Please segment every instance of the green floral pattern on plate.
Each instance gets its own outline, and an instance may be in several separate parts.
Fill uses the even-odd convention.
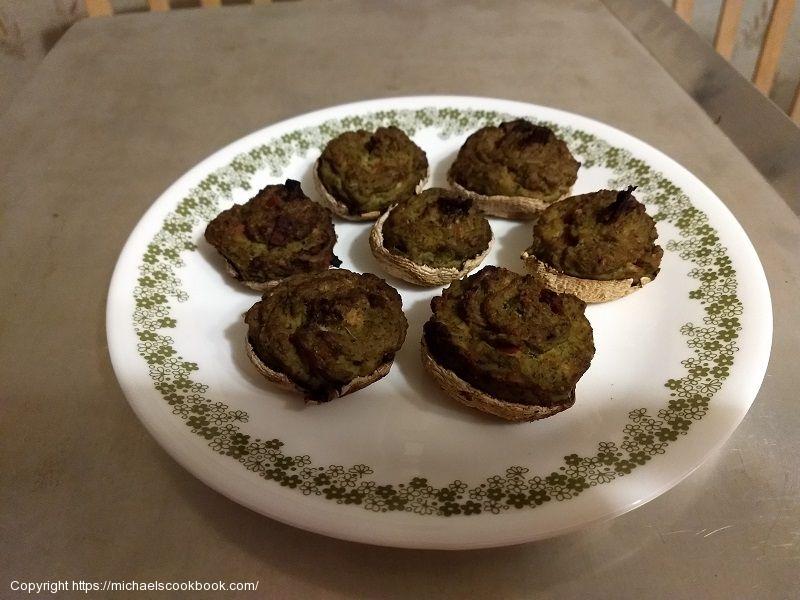
[[[286,454],[284,441],[256,439],[243,430],[249,414],[208,397],[208,387],[194,376],[199,367],[178,354],[167,331],[178,326],[170,311],[170,303],[188,300],[176,273],[183,264],[182,254],[196,250],[192,232],[217,214],[219,206],[237,189],[250,190],[252,176],[264,168],[277,177],[292,158],[323,146],[330,138],[350,129],[395,125],[412,134],[424,128],[436,128],[442,139],[512,117],[492,111],[445,108],[425,108],[417,110],[382,111],[330,120],[316,126],[295,130],[237,156],[230,164],[207,175],[165,219],[159,232],[151,239],[142,258],[134,298],[133,326],[139,339],[138,353],[146,362],[156,390],[191,431],[207,441],[209,447],[276,484],[342,504],[358,505],[373,512],[404,511],[422,515],[470,515],[536,507],[546,502],[568,500],[597,485],[607,484],[631,473],[665,451],[707,413],[712,398],[729,374],[736,354],[742,308],[732,263],[705,214],[693,206],[681,189],[632,154],[584,131],[547,122],[566,142],[585,167],[605,167],[613,172],[612,186],[638,185],[637,195],[655,210],[654,219],[672,224],[680,234],[665,247],[693,265],[688,275],[698,283],[688,296],[704,307],[702,323],[686,323],[680,330],[692,355],[682,362],[686,374],[666,382],[665,406],[653,414],[643,407],[630,412],[621,432],[621,441],[600,441],[593,455],[569,454],[556,472],[536,475],[518,464],[475,485],[457,480],[439,488],[420,475],[406,482],[385,483],[374,480],[371,466],[316,465],[310,456]]]

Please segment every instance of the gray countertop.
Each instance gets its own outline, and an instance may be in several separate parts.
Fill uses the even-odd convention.
[[[99,579],[132,580],[260,580],[259,595],[292,598],[326,597],[796,598],[800,576],[800,515],[798,483],[800,412],[796,407],[799,347],[800,221],[728,139],[602,3],[586,0],[540,2],[436,0],[422,2],[310,1],[83,20],[67,33],[0,121],[0,434],[0,597],[11,597],[10,580]],[[776,325],[770,366],[760,394],[741,426],[718,454],[679,486],[634,512],[579,533],[518,547],[466,552],[406,551],[347,543],[300,531],[252,513],[209,489],[178,466],[144,431],[119,391],[107,354],[104,312],[107,286],[120,248],[145,208],[180,174],[223,145],[266,124],[313,109],[359,99],[420,93],[485,95],[534,102],[584,114],[623,129],[671,155],[709,185],[732,210],[754,242],[770,282]]]

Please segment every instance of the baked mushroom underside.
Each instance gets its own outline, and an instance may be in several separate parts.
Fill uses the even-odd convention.
[[[358,274],[342,269],[334,269],[322,273],[294,276],[286,279],[272,289],[246,313],[245,320],[248,326],[248,341],[255,356],[268,368],[283,375],[295,386],[304,391],[310,400],[324,402],[353,389],[348,386],[356,380],[367,381],[376,374],[385,375],[405,337],[407,326],[399,294],[383,280],[371,274]]]
[[[323,150],[315,166],[315,173],[324,195],[336,212],[346,217],[368,216],[373,219],[397,202],[409,197],[418,191],[421,183],[428,178],[428,162],[425,153],[399,128],[392,126],[378,129],[373,133],[362,130],[346,132],[331,140]]]
[[[206,227],[205,238],[224,258],[231,273],[242,282],[254,284],[270,284],[294,274],[323,271],[340,263],[333,253],[336,236],[330,213],[306,196],[297,181],[287,180],[285,184],[267,186],[244,205],[235,205],[216,216]]]
[[[502,268],[489,266],[464,279],[456,281],[432,302],[433,315],[424,327],[423,339],[428,352],[435,361],[475,388],[497,400],[511,404],[547,407],[572,403],[577,382],[588,368],[594,353],[592,329],[584,314],[585,304],[573,296],[557,294],[545,288],[540,280],[532,276],[522,276]]]
[[[448,173],[449,180],[460,188],[484,197],[530,198],[540,201],[543,205],[557,201],[569,191],[576,180],[580,163],[574,159],[565,142],[558,137],[548,128],[520,119],[503,123],[496,127],[485,127],[470,135],[460,150]]]
[[[642,279],[653,280],[658,273],[663,251],[655,242],[658,236],[654,220],[647,214],[645,206],[632,195],[633,187],[620,191],[605,190],[571,197],[550,207],[537,216],[533,229],[533,241],[527,253],[557,271],[573,277],[602,281],[631,280],[632,285],[638,285]]]

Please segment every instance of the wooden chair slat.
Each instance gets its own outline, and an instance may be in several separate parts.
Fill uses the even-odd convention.
[[[90,17],[107,16],[113,15],[113,9],[110,0],[85,0],[85,4],[87,12]]]
[[[789,111],[789,115],[792,120],[800,126],[800,82],[799,82],[793,98],[792,104]]]
[[[694,3],[694,0],[673,0],[673,9],[685,22],[690,23],[691,21]]]
[[[222,0],[200,0],[200,3],[201,7],[220,7],[222,6],[221,1]]]
[[[721,8],[714,40],[714,46],[718,53],[727,59],[731,58],[735,45],[736,37],[739,24],[744,3],[744,0],[724,0]]]
[[[148,0],[148,4],[151,11],[162,12],[169,11],[171,8],[169,0]]]
[[[752,80],[754,85],[764,94],[769,94],[773,84],[785,38],[790,26],[792,15],[795,5],[795,0],[775,0]]]

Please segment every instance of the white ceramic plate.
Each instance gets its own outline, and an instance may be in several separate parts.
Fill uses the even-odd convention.
[[[770,297],[762,267],[747,236],[720,199],[686,169],[642,141],[596,121],[554,109],[509,101],[464,97],[410,97],[354,103],[307,114],[265,128],[222,149],[180,178],[155,202],[135,228],[121,254],[110,287],[107,315],[109,349],[118,379],[134,411],[161,445],[189,471],[233,500],[273,518],[326,535],[375,544],[422,548],[472,548],[513,544],[552,536],[624,513],[660,495],[688,475],[728,438],[753,402],[767,366],[772,328]],[[442,288],[424,290],[387,278],[401,292],[410,327],[390,375],[356,394],[323,405],[306,407],[300,397],[279,391],[260,379],[245,356],[243,314],[259,297],[225,275],[221,259],[202,237],[206,223],[222,209],[249,199],[259,187],[294,177],[314,199],[310,169],[322,146],[341,131],[396,123],[428,153],[435,185],[444,185],[446,170],[466,136],[478,127],[520,115],[552,126],[583,163],[574,193],[638,185],[637,195],[656,219],[665,257],[657,280],[629,297],[586,309],[595,332],[596,357],[578,386],[575,407],[538,423],[510,424],[448,401],[422,370],[419,357],[420,329],[429,316],[429,302]],[[370,224],[337,222],[337,254],[351,270],[383,274],[367,247]],[[530,224],[492,219],[497,245],[485,262],[521,271],[519,255],[529,243]]]

